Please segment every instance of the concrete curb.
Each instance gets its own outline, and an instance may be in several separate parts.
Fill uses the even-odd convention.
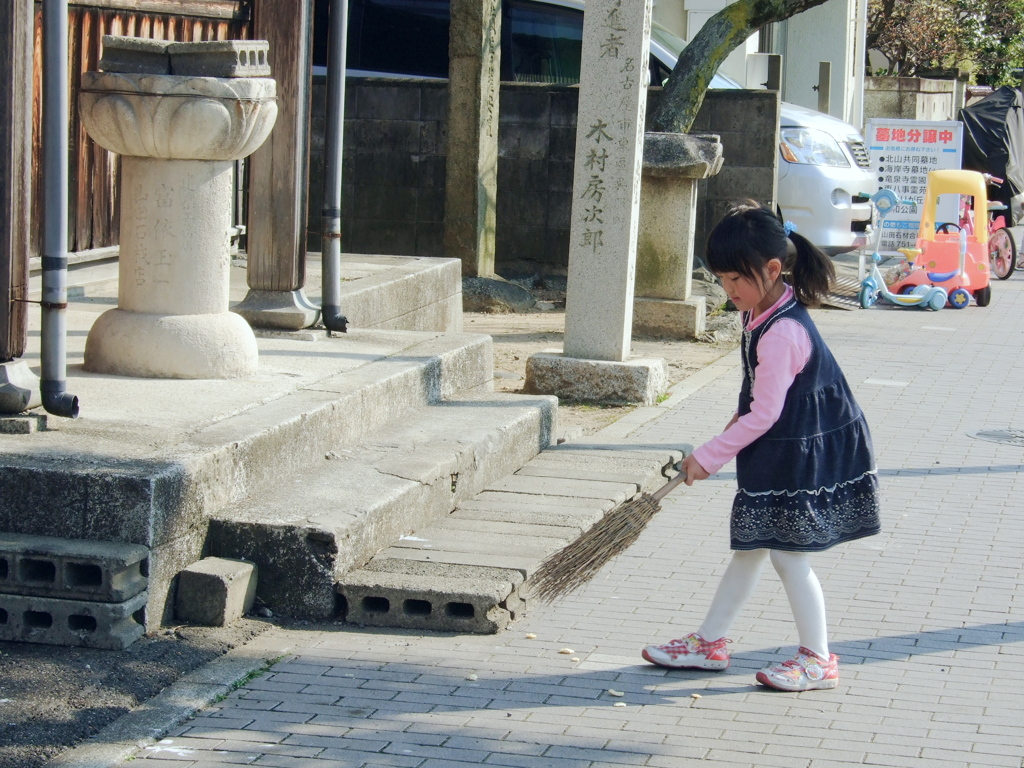
[[[60,754],[46,763],[44,768],[115,768],[131,758],[138,752],[162,738],[173,729],[190,719],[199,711],[229,694],[247,680],[262,673],[274,662],[290,650],[292,641],[281,628],[273,627],[246,644],[233,649],[218,659],[185,675],[162,692],[112,723],[90,739]]]

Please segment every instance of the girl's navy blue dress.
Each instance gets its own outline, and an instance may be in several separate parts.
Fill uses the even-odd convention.
[[[793,551],[820,551],[846,541],[880,532],[878,485],[869,428],[843,374],[803,305],[791,298],[754,330],[744,331],[742,347],[743,381],[739,399],[739,415],[749,414],[759,338],[776,322],[786,317],[803,325],[813,345],[810,358],[789,389],[780,418],[767,432],[737,454],[738,489],[731,516],[731,546],[733,550],[774,549]]]

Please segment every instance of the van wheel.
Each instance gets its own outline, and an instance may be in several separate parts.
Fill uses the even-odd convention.
[[[986,286],[974,292],[974,297],[976,302],[979,307],[985,307],[989,305],[991,298],[991,286]]]

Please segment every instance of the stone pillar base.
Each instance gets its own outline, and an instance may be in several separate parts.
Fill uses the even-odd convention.
[[[206,315],[174,315],[141,313],[113,308],[104,313],[96,320],[87,338],[85,352],[85,370],[97,373],[151,378],[224,379],[245,377],[255,374],[258,364],[258,349],[253,331],[241,316],[228,312]]]
[[[634,298],[633,330],[635,334],[677,339],[695,339],[705,332],[706,306],[705,296],[692,296],[685,301],[653,298]]]
[[[601,404],[633,404],[654,405],[667,388],[667,374],[664,360],[651,358],[627,360],[623,362],[571,358],[555,352],[533,354],[527,361],[524,391],[531,394],[550,394],[570,402],[587,402]]]
[[[320,309],[311,303],[301,289],[285,291],[250,289],[245,298],[231,310],[240,315],[254,328],[295,331],[310,327],[319,319]]]
[[[31,370],[25,360],[15,360],[0,364],[0,414],[17,414],[41,405],[41,397],[39,385],[39,379]]]

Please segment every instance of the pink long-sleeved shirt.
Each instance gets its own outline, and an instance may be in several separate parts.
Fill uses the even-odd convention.
[[[694,451],[694,458],[710,474],[716,473],[745,447],[764,434],[780,417],[787,393],[797,374],[803,369],[810,357],[812,345],[805,328],[794,320],[783,318],[777,322],[761,336],[757,349],[758,364],[755,369],[750,413],[740,417],[719,435],[701,446]],[[767,320],[782,305],[793,297],[793,288],[787,285],[782,297],[765,312],[748,320],[745,330],[752,330]]]

